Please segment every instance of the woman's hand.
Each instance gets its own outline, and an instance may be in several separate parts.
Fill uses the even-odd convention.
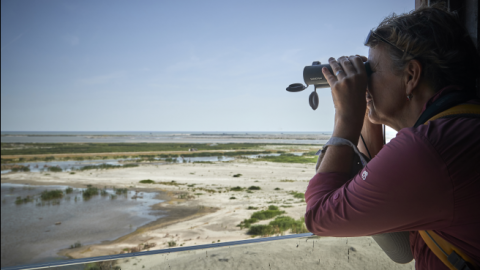
[[[361,129],[363,124],[366,108],[366,103],[365,96],[367,85],[367,77],[365,68],[363,62],[367,60],[366,57],[358,56],[341,57],[337,60],[330,58],[329,63],[335,75],[335,76],[326,68],[321,69],[324,75],[331,87],[332,95],[335,108],[335,123],[333,136],[340,137],[350,140],[352,143],[357,144]]]

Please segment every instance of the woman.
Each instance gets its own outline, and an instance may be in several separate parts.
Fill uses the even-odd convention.
[[[479,71],[478,54],[467,32],[455,15],[438,7],[420,8],[408,14],[388,16],[368,37],[366,45],[370,47],[368,59],[359,55],[329,60],[334,75],[326,69],[322,70],[331,87],[335,110],[333,137],[345,139],[356,145],[366,155],[372,158],[366,166],[352,177],[351,165],[356,153],[354,147],[346,145],[329,145],[323,152],[317,173],[310,182],[305,195],[307,203],[305,221],[309,231],[322,236],[363,236],[393,232],[410,231],[410,244],[417,269],[449,269],[424,242],[418,231],[431,230],[466,254],[476,265],[480,265],[480,120],[476,115],[456,115],[431,121],[424,125],[432,111],[448,104],[480,104],[479,100],[474,98],[476,81]],[[384,146],[382,144],[381,123],[398,131],[397,136]],[[368,78],[363,62],[368,61],[373,73]],[[368,150],[358,141],[361,133],[365,139]]]

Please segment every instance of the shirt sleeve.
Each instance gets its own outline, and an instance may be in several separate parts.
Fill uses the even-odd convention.
[[[353,179],[348,179],[347,175],[336,173],[318,173],[310,181],[305,194],[307,205],[305,220],[306,226],[312,233],[322,236],[340,236],[344,237],[372,235],[381,233],[403,231],[440,229],[450,225],[453,218],[453,187],[447,169],[439,155],[423,135],[417,133],[412,129],[404,129],[371,160]]]

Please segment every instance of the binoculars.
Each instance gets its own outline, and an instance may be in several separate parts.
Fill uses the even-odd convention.
[[[322,70],[325,66],[332,74],[334,74],[333,70],[329,64],[322,64],[318,61],[314,61],[311,66],[305,66],[303,72],[303,76],[306,86],[300,83],[295,83],[290,85],[285,89],[290,92],[299,92],[305,90],[310,85],[314,85],[314,91],[310,94],[309,99],[310,105],[314,111],[318,108],[319,100],[318,95],[315,90],[318,88],[325,88],[330,87],[325,77],[322,72]],[[364,63],[368,78],[372,72],[368,61]]]

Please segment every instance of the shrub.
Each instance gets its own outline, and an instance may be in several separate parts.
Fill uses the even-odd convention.
[[[259,190],[262,189],[258,186],[251,186],[247,189],[250,190]]]
[[[51,172],[61,172],[63,171],[62,168],[61,168],[57,166],[51,166],[53,167],[48,167],[48,168],[47,170]]]
[[[278,188],[273,189],[276,190],[281,190],[281,189],[277,187]]]
[[[89,199],[93,196],[95,196],[99,194],[99,192],[98,188],[94,187],[93,187],[90,185],[88,185],[86,190],[82,191],[82,196],[83,194],[84,199]]]
[[[81,243],[77,241],[77,242],[70,246],[70,249],[78,248],[82,246],[82,244]]]
[[[168,244],[169,247],[174,247],[178,244],[174,241],[169,241]]]
[[[239,177],[243,175],[241,174],[237,174],[233,175],[233,177]]]
[[[58,199],[63,197],[63,191],[61,190],[51,190],[47,191],[43,191],[41,194],[41,199],[43,200],[47,200]]]
[[[264,210],[262,211],[254,212],[251,217],[251,218],[255,218],[259,220],[263,220],[270,219],[274,217],[285,213],[285,211],[275,210]]]
[[[269,225],[253,225],[255,226],[251,226],[248,231],[247,234],[256,235],[265,235],[265,236],[273,234],[273,227]]]
[[[26,166],[16,166],[10,169],[12,170],[10,171],[15,172],[20,172],[18,171],[25,172],[29,172],[30,170],[30,168]]]
[[[277,206],[271,205],[268,207],[268,210],[279,210],[279,208]]]
[[[257,225],[251,226],[247,233],[253,235],[260,235],[267,236],[276,233],[281,233],[289,230],[293,233],[304,233],[308,232],[305,225],[304,218],[297,220],[290,217],[283,216],[278,217],[267,225]]]
[[[295,197],[293,198],[305,199],[305,195],[304,193],[292,191],[292,192],[289,193]]]
[[[249,210],[256,210],[259,208],[257,207],[250,206],[246,209]]]
[[[33,197],[27,196],[25,198],[17,197],[15,202],[18,206],[19,205],[24,203],[33,202],[34,198],[33,200]]]
[[[245,189],[239,186],[236,187],[234,187],[229,190],[234,191],[242,191]]]
[[[126,195],[128,193],[128,189],[126,188],[121,189],[123,188],[119,189],[115,189],[115,193],[118,195],[123,195],[121,194]]]
[[[154,184],[155,182],[155,181],[148,179],[139,181],[140,183],[147,184]]]
[[[237,198],[236,197],[231,197],[228,199],[232,200]]]

